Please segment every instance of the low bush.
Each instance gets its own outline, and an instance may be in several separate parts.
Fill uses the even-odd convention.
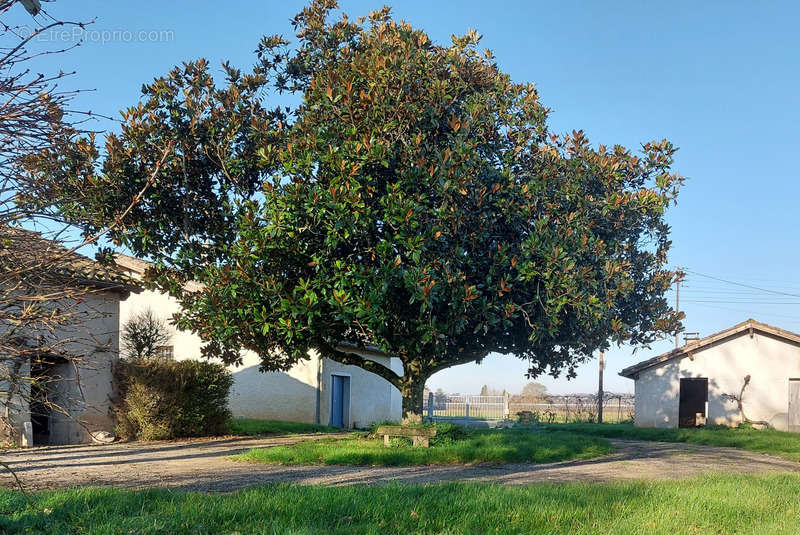
[[[147,359],[124,359],[119,362],[115,371],[118,393],[116,412],[118,420],[117,435],[124,439],[157,440],[184,437],[210,436],[228,433],[231,416],[228,406],[228,395],[233,382],[232,374],[221,365],[203,361],[170,361]]]
[[[449,423],[436,423],[435,426],[437,433],[430,441],[431,446],[441,446],[454,444],[455,442],[468,439],[475,435],[476,430]]]

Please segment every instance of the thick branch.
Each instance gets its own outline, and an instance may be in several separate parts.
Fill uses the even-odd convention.
[[[452,360],[442,361],[436,361],[433,365],[426,368],[429,371],[428,376],[432,375],[437,372],[455,366],[475,362],[484,358],[488,355],[489,351],[483,351],[481,355],[476,355],[473,353],[466,355],[462,353],[456,358],[452,358]]]
[[[345,346],[340,345],[336,347],[324,341],[319,341],[317,344],[319,350],[324,356],[342,364],[349,365],[354,365],[373,373],[385,379],[399,389],[401,376],[396,373],[392,370],[384,365],[351,351]]]

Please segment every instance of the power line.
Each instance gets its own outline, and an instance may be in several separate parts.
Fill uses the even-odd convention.
[[[785,284],[786,278],[763,277],[742,273],[738,273],[734,274],[729,272],[724,276],[734,280],[746,280],[757,284],[774,285],[781,285]],[[791,283],[794,287],[798,287],[797,284],[798,280]]]
[[[780,303],[797,302],[797,298],[785,296],[785,297],[768,294],[753,296],[734,294],[690,294],[685,296],[686,299],[691,300],[703,300],[707,299],[716,300],[729,300],[745,302],[775,301]]]
[[[758,294],[763,292],[759,290],[755,290],[742,288],[732,288],[723,284],[716,284],[711,282],[708,284],[698,285],[690,283],[683,285],[685,288],[694,290],[703,291],[707,290],[710,291],[724,291],[748,293]],[[800,291],[800,287],[782,286],[779,291],[790,291],[788,292]]]
[[[800,317],[793,315],[768,312],[754,312],[765,308],[784,305],[799,306],[800,293],[795,293],[797,286],[781,283],[781,290],[768,288],[699,272],[684,268],[677,268],[690,275],[689,280],[683,285],[687,294],[684,298],[684,302],[690,305],[747,314],[751,317],[762,316],[782,318],[784,322],[794,325],[800,324]],[[743,305],[749,309],[731,308],[719,305]],[[708,281],[696,280],[700,278]]]
[[[708,304],[696,304],[702,307],[741,313],[749,314],[752,312],[749,310],[735,309]],[[770,313],[759,314],[760,317],[762,315],[767,316],[786,319],[793,323],[800,323],[800,317],[791,315]]]
[[[684,302],[689,303],[725,303],[745,305],[800,305],[800,302],[796,301],[747,301],[727,299],[684,299]]]
[[[766,292],[762,291],[745,288],[734,287],[720,283],[718,286],[698,286],[691,284],[682,285],[682,289],[684,286],[688,291],[699,292],[734,293],[738,293],[750,295],[760,295]],[[777,291],[790,293],[800,290],[797,288],[785,287],[785,286],[773,291]]]
[[[714,288],[708,287],[699,287],[688,285],[682,285],[682,289],[685,289],[690,292],[701,293],[722,293],[729,294],[752,295],[763,295],[765,292],[755,290],[734,288],[730,289],[724,289],[727,287],[718,287]]]
[[[779,295],[783,295],[800,298],[800,294],[785,292],[763,288],[743,283],[732,281],[717,277],[697,272],[683,268],[683,270],[687,273],[729,284],[773,294]]]

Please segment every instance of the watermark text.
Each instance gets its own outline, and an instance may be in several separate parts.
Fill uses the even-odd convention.
[[[82,27],[77,27],[70,29],[60,29],[54,28],[40,32],[33,38],[37,41],[59,43],[76,43],[80,42],[96,44],[119,43],[171,42],[175,40],[175,31],[170,29],[140,29],[136,30],[118,29],[106,29]],[[37,30],[31,29],[23,29],[29,36]]]

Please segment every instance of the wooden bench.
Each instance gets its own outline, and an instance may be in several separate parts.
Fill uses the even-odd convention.
[[[414,427],[392,426],[381,426],[377,429],[376,434],[383,435],[384,445],[389,446],[391,437],[410,437],[412,440],[412,445],[415,446],[429,447],[429,439],[436,436],[436,429],[431,427]]]

